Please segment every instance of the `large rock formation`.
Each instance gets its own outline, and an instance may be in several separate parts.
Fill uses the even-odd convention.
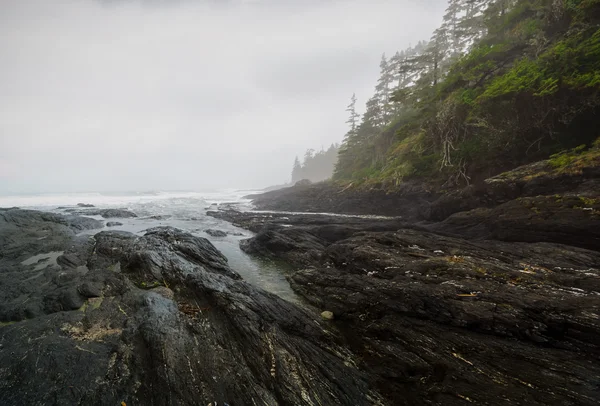
[[[343,218],[331,218],[335,225],[307,224],[284,226],[274,219],[285,215],[271,214],[271,220],[252,238],[241,243],[247,252],[286,260],[300,269],[289,278],[295,291],[333,318],[345,341],[360,360],[359,367],[368,372],[372,383],[394,405],[475,403],[492,405],[509,403],[535,405],[565,404],[592,405],[600,398],[600,343],[597,339],[600,334],[600,253],[558,244],[542,243],[511,243],[495,241],[473,241],[431,233],[421,226],[405,227],[391,231],[363,231],[367,229],[394,227],[392,220],[363,219],[362,232],[353,224],[342,225]],[[221,213],[222,217],[232,216],[238,224],[257,224],[257,213]]]
[[[44,404],[129,405],[265,404],[272,405],[362,405],[385,404],[380,395],[369,387],[367,374],[358,370],[354,355],[340,344],[336,336],[319,317],[245,282],[228,266],[227,261],[207,240],[167,227],[148,230],[143,237],[116,231],[102,232],[93,236],[74,237],[69,227],[76,227],[86,220],[15,210],[0,213],[11,233],[0,233],[3,242],[12,241],[8,247],[2,243],[0,291],[3,296],[0,308],[0,405]],[[53,263],[21,262],[26,255],[45,254],[50,249],[62,252]],[[51,231],[41,241],[38,236],[46,229]]]

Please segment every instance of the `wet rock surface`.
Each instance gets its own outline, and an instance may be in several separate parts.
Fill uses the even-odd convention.
[[[382,405],[597,405],[600,398],[600,213],[598,175],[594,159],[576,160],[558,169],[546,161],[522,167],[460,190],[444,191],[408,183],[392,194],[321,184],[300,185],[254,197],[258,209],[300,211],[304,213],[238,212],[235,204],[212,206],[208,214],[256,233],[239,244],[246,253],[287,262],[295,268],[288,276],[292,289],[309,303],[303,309],[244,282],[208,240],[168,227],[148,229],[142,237],[119,231],[103,231],[92,237],[75,234],[103,224],[92,219],[0,208],[0,404],[155,404]],[[393,218],[307,214],[327,211],[398,216]]]
[[[589,198],[581,196],[558,195],[518,198],[490,209],[481,208],[454,214],[442,222],[428,226],[432,231],[445,232],[469,238],[482,239],[496,239],[506,241],[537,242],[551,242],[558,243],[596,250],[600,250],[600,197]]]
[[[104,218],[132,218],[139,217],[134,213],[125,209],[99,209],[93,208],[75,209],[71,208],[64,211],[75,215],[92,216],[100,216]],[[82,206],[85,207],[94,207],[92,206]]]
[[[458,190],[425,189],[408,186],[394,194],[379,197],[382,202],[370,205],[363,191],[326,184],[289,188],[254,197],[257,208],[297,211],[344,211],[344,205],[356,200],[356,213],[399,215],[394,219],[332,217],[325,215],[221,212],[211,214],[257,233],[240,244],[247,253],[283,259],[297,268],[289,278],[293,290],[321,311],[323,319],[338,331],[359,361],[360,370],[368,371],[370,384],[393,405],[435,404],[536,405],[595,405],[600,399],[600,190],[600,153],[594,149],[588,155],[577,157],[560,166],[548,160],[528,165]]]
[[[226,237],[228,234],[225,232],[221,230],[211,229],[206,229],[205,232],[209,235],[213,237]]]
[[[333,217],[324,232],[325,215],[309,224],[299,216],[297,225],[283,227],[279,221],[295,222],[286,214],[274,214],[259,227],[259,217],[264,213],[220,213],[240,225],[249,225],[258,231],[256,236],[241,243],[246,251],[268,257],[283,258],[299,270],[289,278],[293,289],[327,315],[333,328],[337,328],[351,350],[360,360],[359,367],[369,374],[371,383],[393,404],[504,404],[508,403],[536,405],[562,404],[593,405],[600,397],[600,277],[600,252],[551,243],[516,243],[489,240],[473,241],[429,232],[426,225],[401,225],[395,220],[360,219],[353,225],[353,219]]]
[[[264,210],[322,213],[363,214],[373,214],[385,216],[401,216],[405,219],[421,219],[425,216],[424,210],[442,194],[434,191],[429,187],[419,183],[405,183],[401,185],[392,193],[379,188],[358,189],[349,187],[342,187],[332,183],[322,182],[305,185],[297,185],[260,194],[247,196],[252,199],[257,209]]]
[[[121,226],[124,224],[120,222],[118,222],[110,221],[106,223],[107,228],[108,227],[112,227]]]
[[[116,231],[103,231],[93,236],[75,236],[74,229],[103,225],[95,220],[19,210],[2,210],[0,214],[1,228],[0,291],[4,296],[0,302],[0,405],[63,404],[193,405],[214,403],[236,405],[256,404],[283,405],[315,404],[330,405],[370,405],[387,403],[376,391],[370,387],[368,374],[357,369],[355,356],[345,348],[341,339],[320,317],[245,282],[229,266],[226,259],[208,240],[168,227],[151,228],[142,236]],[[38,264],[26,262],[29,255],[46,254],[50,249],[59,252],[56,263],[31,273]]]

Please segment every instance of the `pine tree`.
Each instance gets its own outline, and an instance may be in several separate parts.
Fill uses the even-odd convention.
[[[296,155],[292,171],[292,183],[294,183],[302,179],[302,166],[298,158]]]
[[[443,18],[443,22],[442,26],[447,34],[447,40],[450,47],[449,53],[451,58],[456,58],[463,50],[462,37],[459,25],[464,11],[466,7],[466,3],[465,0],[449,0],[447,9]]]
[[[353,94],[351,98],[351,102],[348,106],[346,110],[350,115],[347,121],[346,122],[350,127],[350,129],[348,133],[350,135],[355,135],[358,124],[358,120],[360,116],[356,111],[356,105],[357,99],[355,94]]]
[[[378,116],[377,119],[378,126],[382,126],[386,125],[391,121],[391,117],[393,113],[392,107],[390,99],[391,95],[391,86],[394,78],[393,75],[393,65],[387,61],[385,54],[383,54],[380,64],[380,76],[375,89],[375,99],[379,105],[377,111]]]

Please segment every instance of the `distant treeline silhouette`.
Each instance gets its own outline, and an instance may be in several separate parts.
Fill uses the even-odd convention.
[[[307,149],[302,164],[297,156],[295,160],[292,172],[292,184],[303,179],[307,179],[313,182],[323,181],[332,177],[337,160],[339,145],[337,144],[332,144],[327,150],[323,149],[320,151],[316,152],[312,149]]]

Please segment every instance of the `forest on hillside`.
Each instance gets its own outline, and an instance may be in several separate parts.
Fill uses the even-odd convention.
[[[339,145],[333,144],[327,149],[321,149],[319,152],[309,148],[305,153],[302,162],[296,156],[291,175],[292,183],[294,185],[297,181],[306,179],[312,182],[317,182],[329,179],[332,177],[338,156],[339,149]]]
[[[348,110],[349,129],[340,148],[334,180],[359,184],[376,184],[393,187],[408,179],[420,178],[449,186],[468,184],[511,168],[570,149],[586,150],[600,134],[597,126],[600,100],[600,0],[449,0],[442,24],[427,42],[421,42],[388,58],[384,55],[380,63],[381,73],[373,95],[366,103],[365,113],[360,116],[356,110],[356,97],[352,97]]]

